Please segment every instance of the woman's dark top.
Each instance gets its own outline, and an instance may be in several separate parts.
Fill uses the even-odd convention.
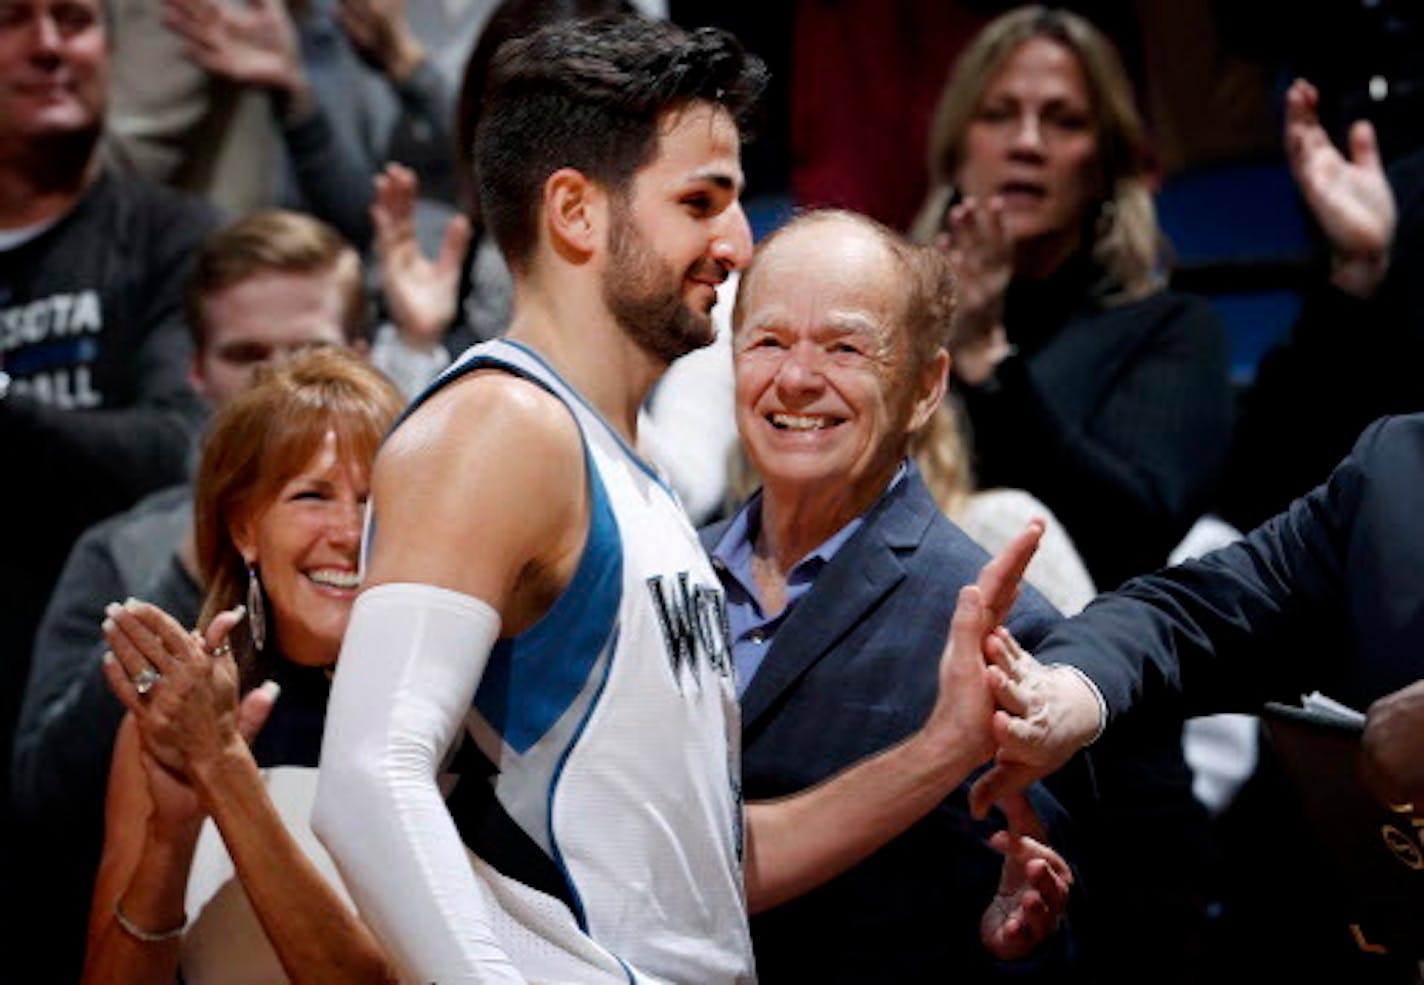
[[[955,382],[972,428],[979,485],[1023,488],[1043,501],[1064,524],[1100,589],[1112,588],[1129,576],[1158,568],[1207,505],[1227,455],[1233,419],[1227,339],[1215,315],[1203,299],[1163,289],[1139,299],[1116,303],[1112,286],[1087,254],[1078,254],[1047,280],[1014,279],[1006,297],[1005,326],[1017,353],[1003,361],[991,381],[977,387]]]
[[[326,710],[331,684],[328,668],[299,666],[279,656],[269,662],[265,676],[281,685],[281,692],[267,721],[251,745],[253,756],[260,767],[283,766],[318,766]]]

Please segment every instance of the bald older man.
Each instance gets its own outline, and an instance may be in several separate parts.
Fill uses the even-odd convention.
[[[741,284],[734,321],[737,418],[741,439],[763,487],[730,521],[703,532],[725,590],[743,708],[743,792],[749,801],[785,796],[815,784],[914,732],[937,701],[939,658],[957,591],[973,582],[989,556],[941,514],[907,453],[911,435],[926,422],[943,397],[949,359],[945,346],[953,306],[952,281],[939,255],[853,213],[823,212],[800,217],[764,242]],[[1040,946],[1043,930],[1005,934],[983,910],[983,900],[1013,889],[1000,881],[1004,835],[971,820],[962,787],[905,832],[833,881],[752,920],[761,981],[916,981],[944,977],[978,981],[1031,955],[1043,972],[1060,981],[1074,951],[1062,934]],[[1006,621],[1016,635],[1038,638],[1059,616],[1033,589],[1026,589]],[[1062,808],[1040,787],[1029,795],[1041,816],[1058,819]]]

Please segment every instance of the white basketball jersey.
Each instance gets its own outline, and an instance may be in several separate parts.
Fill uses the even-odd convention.
[[[475,369],[499,368],[535,381],[564,402],[578,423],[585,449],[591,512],[589,536],[571,584],[539,622],[493,649],[467,724],[478,754],[467,746],[454,762],[460,777],[447,802],[499,907],[494,924],[512,960],[534,980],[730,983],[755,980],[742,883],[739,716],[721,587],[673,491],[533,350],[504,340],[470,348],[432,387],[431,391]]]

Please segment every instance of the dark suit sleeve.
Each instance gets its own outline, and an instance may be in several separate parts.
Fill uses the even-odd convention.
[[[1113,719],[1142,702],[1179,697],[1190,714],[1254,709],[1270,698],[1296,698],[1325,675],[1326,663],[1345,650],[1345,554],[1366,485],[1388,464],[1384,448],[1400,420],[1388,418],[1370,427],[1326,482],[1241,541],[1196,561],[1128,582],[1120,591],[1103,596],[1051,634],[1037,654],[1043,661],[1067,663],[1083,669],[1101,688]]]

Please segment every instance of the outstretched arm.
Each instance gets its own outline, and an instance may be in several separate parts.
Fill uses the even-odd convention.
[[[1164,701],[1173,702],[1173,715],[1253,710],[1266,700],[1287,699],[1328,681],[1335,655],[1347,652],[1349,590],[1347,561],[1366,522],[1361,513],[1366,491],[1387,484],[1371,482],[1417,445],[1422,425],[1412,417],[1382,419],[1361,436],[1354,450],[1325,483],[1238,542],[1197,560],[1132,580],[1057,627],[1037,646],[1037,659],[1024,654],[1002,633],[989,643],[991,686],[1000,709],[995,715],[996,767],[977,782],[970,802],[981,814],[990,803],[1057,768],[1095,735],[1103,723],[1132,709]],[[1396,509],[1396,526],[1410,519]]]
[[[962,588],[940,666],[940,695],[926,723],[910,738],[797,795],[747,806],[746,886],[749,909],[753,912],[771,908],[813,888],[847,870],[926,815],[993,753],[988,724],[993,710],[981,651],[986,633],[1006,617],[1044,527],[1036,520],[982,571],[977,585]]]
[[[1380,158],[1374,129],[1367,120],[1356,121],[1350,129],[1348,159],[1330,141],[1317,116],[1318,92],[1308,81],[1297,79],[1287,92],[1284,142],[1292,173],[1313,215],[1330,242],[1332,254],[1332,282],[1343,291],[1364,298],[1374,294],[1387,273],[1396,222],[1396,204]]]

